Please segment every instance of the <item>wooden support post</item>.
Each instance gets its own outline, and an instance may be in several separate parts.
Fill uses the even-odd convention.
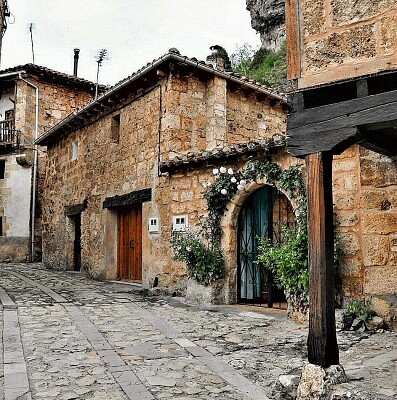
[[[307,189],[308,203],[309,264],[310,284],[310,311],[308,345],[308,359],[310,363],[318,365],[324,368],[339,364],[339,353],[336,336],[335,321],[335,276],[333,255],[334,249],[333,210],[332,187],[332,154],[327,152],[321,152],[306,156],[307,175],[308,181]]]

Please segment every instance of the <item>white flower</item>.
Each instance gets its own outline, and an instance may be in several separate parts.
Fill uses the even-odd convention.
[[[227,172],[225,171],[227,171],[225,167],[222,166],[219,170],[221,174],[222,173],[223,174]]]
[[[236,183],[237,181],[238,180],[234,177],[232,177],[231,180],[232,183]]]
[[[222,195],[226,195],[227,194],[227,190],[226,189],[222,189],[221,192]]]
[[[240,185],[244,186],[244,184],[245,186],[247,182],[245,181],[247,180],[242,179],[244,180],[240,180]]]
[[[238,190],[243,190],[244,186],[243,187],[240,183],[237,187]]]
[[[234,173],[233,169],[231,168],[228,169],[228,174],[231,175],[235,174]]]
[[[190,246],[187,246],[186,249],[189,253],[191,250],[192,250]]]
[[[213,175],[218,175],[219,174],[219,170],[216,168],[214,169],[213,169],[212,173],[213,171]]]
[[[203,188],[207,188],[207,183],[205,182],[202,184]]]

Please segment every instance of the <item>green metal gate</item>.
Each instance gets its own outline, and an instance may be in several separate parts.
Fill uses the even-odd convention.
[[[245,202],[240,213],[238,227],[238,301],[246,303],[267,303],[269,307],[272,307],[274,301],[281,301],[285,300],[282,290],[276,288],[273,282],[273,276],[266,269],[255,263],[258,256],[258,237],[267,237],[274,242],[282,243],[282,225],[294,226],[295,218],[292,208],[287,198],[275,188],[271,186],[265,186],[252,193]]]

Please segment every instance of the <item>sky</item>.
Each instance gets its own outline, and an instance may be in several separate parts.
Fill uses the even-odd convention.
[[[238,45],[248,43],[255,47],[261,45],[259,36],[250,26],[250,15],[245,6],[245,0],[8,0],[9,8],[12,14],[3,41],[1,69],[32,62],[32,54],[30,36],[28,25],[33,22],[33,35],[35,63],[62,72],[73,74],[73,48],[80,48],[79,77],[95,81],[97,64],[94,57],[102,47],[109,51],[109,60],[105,61],[101,67],[99,81],[104,84],[113,84],[130,75],[152,60],[166,53],[171,47],[175,47],[184,55],[204,60],[210,52],[209,47],[216,44],[223,45],[231,55]]]

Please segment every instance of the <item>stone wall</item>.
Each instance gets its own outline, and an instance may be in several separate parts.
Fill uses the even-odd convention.
[[[397,303],[397,272],[396,251],[397,223],[397,167],[395,159],[380,155],[355,145],[334,159],[334,198],[336,217],[338,223],[337,234],[340,239],[340,246],[342,251],[341,268],[344,295],[349,298],[370,298],[377,312],[395,324],[396,318],[395,310]]]
[[[397,34],[396,24],[397,18],[397,5],[395,0],[374,1],[370,0],[357,1],[353,0],[289,0],[287,10],[290,17],[288,21],[290,38],[290,55],[294,53],[299,62],[290,65],[289,76],[298,79],[298,87],[303,88],[384,70],[397,68],[397,48],[396,44]],[[299,10],[295,17],[292,12],[297,9]]]
[[[365,149],[361,149],[360,165],[361,173],[361,205],[363,217],[362,228],[364,277],[363,282],[364,295],[371,296],[375,307],[383,315],[390,316],[396,324],[397,320],[397,200],[397,159],[383,156]]]
[[[259,140],[272,137],[275,133],[286,134],[285,122],[286,116],[280,105],[271,106],[269,102],[253,94],[249,96],[242,91],[231,90],[223,78],[217,77],[204,81],[193,75],[187,76],[172,76],[168,78],[164,91],[164,113],[161,125],[161,160],[172,159],[176,156],[184,155],[190,152],[209,151],[215,148],[221,148],[233,144]]]
[[[264,138],[271,139],[273,135],[277,133],[283,135],[286,133],[286,114],[279,105],[272,106],[267,102],[261,100],[254,96],[247,97],[243,92],[229,92],[227,103],[227,125],[226,144],[245,143],[251,141],[259,141]]]
[[[117,279],[117,209],[103,209],[103,202],[105,198],[147,188],[152,189],[152,200],[142,204],[143,285],[149,288],[157,276],[160,286],[174,290],[184,288],[187,280],[186,265],[172,261],[170,242],[173,215],[188,215],[189,225],[194,228],[206,212],[206,204],[202,196],[203,184],[212,178],[213,165],[175,172],[170,175],[158,176],[158,153],[162,161],[171,159],[177,155],[223,147],[232,143],[271,138],[273,134],[283,132],[284,113],[279,106],[270,106],[268,100],[236,93],[222,78],[214,77],[205,79],[192,75],[182,76],[174,75],[163,80],[148,93],[63,139],[48,148],[43,215],[44,262],[47,267],[58,269],[72,269],[72,236],[68,227],[70,217],[64,216],[64,207],[87,202],[87,207],[82,213],[82,265],[89,275],[99,279]],[[160,222],[160,233],[148,234],[148,217],[158,217]],[[119,112],[120,130],[118,140],[112,140],[112,121]],[[79,155],[76,160],[72,160],[73,141],[78,143]],[[244,163],[235,161],[226,165],[240,169]],[[248,114],[245,118],[240,109]]]

